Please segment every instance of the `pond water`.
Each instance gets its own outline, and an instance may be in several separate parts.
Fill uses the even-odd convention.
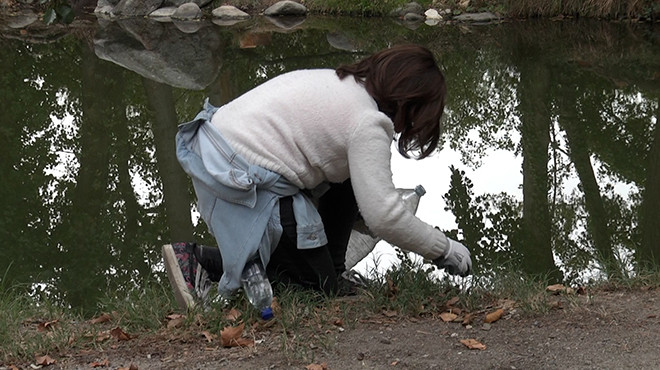
[[[406,188],[421,184],[427,189],[417,215],[471,247],[476,273],[491,274],[508,265],[529,273],[545,273],[572,282],[634,271],[637,266],[660,262],[660,135],[657,122],[660,111],[660,26],[592,21],[526,21],[484,25],[406,26],[389,19],[367,19],[309,17],[301,23],[278,24],[259,18],[233,25],[160,23],[143,19],[90,22],[70,32],[27,35],[3,28],[0,85],[1,148],[0,287],[22,284],[37,293],[83,310],[94,310],[96,299],[111,291],[118,296],[152,278],[163,279],[159,245],[176,239],[214,243],[195,213],[191,183],[179,167],[173,150],[177,124],[192,119],[207,96],[217,106],[281,72],[302,68],[333,67],[356,60],[392,44],[411,42],[432,48],[447,78],[449,91],[441,151],[421,162],[392,155],[395,185]]]

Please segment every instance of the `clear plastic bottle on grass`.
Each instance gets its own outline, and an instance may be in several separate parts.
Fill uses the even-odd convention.
[[[241,279],[244,292],[251,304],[260,312],[262,319],[267,320],[271,319],[273,316],[272,306],[273,295],[272,288],[260,258],[257,255],[257,257],[249,261],[244,268]]]
[[[345,267],[348,272],[351,269],[371,252],[375,246],[381,239],[375,236],[370,232],[361,218],[355,225],[351,233],[345,258]],[[420,199],[426,192],[422,185],[418,185],[413,189],[397,189],[405,205],[411,212],[416,213]]]

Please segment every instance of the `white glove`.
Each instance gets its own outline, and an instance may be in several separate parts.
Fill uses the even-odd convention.
[[[449,238],[447,238],[449,245],[447,252],[433,261],[434,264],[440,268],[445,268],[448,273],[452,275],[459,275],[463,277],[470,275],[472,264],[469,250],[462,244]]]

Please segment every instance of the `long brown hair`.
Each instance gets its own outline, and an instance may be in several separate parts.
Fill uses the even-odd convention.
[[[408,159],[410,152],[418,152],[416,158],[421,159],[427,157],[437,148],[441,130],[440,122],[444,109],[446,90],[444,78],[431,51],[424,47],[416,45],[399,45],[378,52],[354,64],[340,66],[335,72],[342,79],[352,74],[355,80],[365,85],[367,91],[377,103],[380,110],[393,120],[395,132],[399,134],[398,141],[398,151]]]

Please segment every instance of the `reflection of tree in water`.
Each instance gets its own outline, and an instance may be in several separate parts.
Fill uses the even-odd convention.
[[[476,272],[485,274],[498,272],[516,265],[521,259],[520,250],[516,248],[520,244],[521,222],[521,204],[508,194],[487,194],[474,197],[472,180],[465,176],[465,172],[451,166],[451,178],[450,189],[444,197],[448,210],[455,214],[459,230],[445,230],[447,235],[470,246],[473,258],[479,262],[475,264]]]
[[[637,262],[647,263],[658,257],[658,246],[647,242],[658,227],[650,227],[651,217],[647,206],[638,226],[635,208],[640,206],[639,193],[626,200],[612,190],[614,182],[626,182],[645,190],[643,198],[646,205],[656,197],[648,189],[650,182],[643,180],[654,171],[649,152],[657,135],[656,127],[658,99],[657,86],[647,82],[658,66],[658,49],[651,42],[638,39],[633,44],[617,33],[631,31],[619,25],[581,27],[570,24],[545,24],[544,37],[540,39],[524,25],[515,26],[522,29],[509,33],[519,38],[510,39],[508,34],[501,34],[496,48],[473,52],[449,67],[460,71],[459,85],[450,89],[460,95],[453,99],[458,105],[449,105],[448,124],[451,141],[463,154],[467,164],[480,164],[480,158],[488,148],[506,149],[509,144],[504,138],[515,137],[517,130],[522,138],[524,211],[517,217],[524,221],[526,214],[538,214],[522,224],[520,245],[511,244],[513,249],[519,248],[524,268],[536,263],[528,272],[549,273],[554,264],[537,264],[545,258],[532,252],[552,253],[570,280],[578,278],[585,269],[595,267],[611,277],[621,274],[624,262],[630,263],[630,251],[638,250]],[[471,128],[479,133],[478,148],[458,144]],[[565,187],[574,172],[580,181],[577,193],[564,194]],[[493,64],[472,63],[482,53],[497,61]],[[510,112],[510,91],[516,92],[517,112]],[[549,198],[552,218],[539,217]],[[498,74],[490,69],[492,65],[500,65],[499,70],[515,72]],[[619,74],[610,64],[626,66],[625,72]],[[591,40],[588,45],[575,45],[571,40]],[[490,110],[484,107],[497,105],[507,108]],[[458,227],[466,227],[457,213]],[[475,200],[469,208],[476,209],[481,205]],[[543,234],[538,233],[544,229],[553,231]],[[550,159],[550,173],[545,171]],[[520,132],[515,122],[520,119]],[[527,191],[542,186],[528,195]],[[456,186],[453,181],[450,196]],[[529,179],[531,187],[524,185]],[[552,186],[543,190],[546,183]]]
[[[12,63],[18,70],[2,76],[30,80],[30,85],[10,80],[7,85],[16,88],[10,93],[20,95],[20,103],[12,104],[4,112],[3,122],[16,122],[6,128],[7,146],[2,146],[7,153],[2,162],[13,181],[3,183],[5,213],[0,228],[3,238],[12,248],[2,248],[2,260],[12,264],[5,277],[7,286],[17,283],[45,283],[33,286],[66,305],[93,310],[99,295],[137,284],[139,279],[150,276],[154,266],[160,259],[153,245],[164,228],[158,216],[159,196],[157,191],[146,202],[138,203],[132,182],[136,173],[152,184],[157,183],[157,169],[148,148],[153,147],[145,115],[139,113],[139,81],[122,69],[100,60],[85,46],[71,37],[49,45],[32,45],[10,56],[19,56],[20,63]]]
[[[448,208],[456,215],[458,229],[446,231],[472,248],[479,272],[497,271],[504,262],[520,263],[531,273],[550,273],[558,260],[567,279],[577,279],[585,268],[606,266],[635,250],[637,261],[659,263],[657,215],[660,208],[659,129],[651,117],[658,117],[658,47],[622,25],[578,27],[572,23],[516,24],[482,28],[428,27],[415,30],[351,21],[339,29],[358,46],[355,51],[333,48],[326,39],[327,32],[338,32],[331,22],[319,22],[296,32],[271,34],[262,46],[242,50],[231,31],[219,31],[217,56],[220,70],[204,91],[183,90],[146,79],[113,64],[98,60],[87,47],[70,37],[49,45],[3,45],[16,52],[2,54],[2,65],[14,69],[0,75],[0,98],[9,102],[0,112],[3,125],[0,138],[2,180],[0,190],[4,206],[0,211],[0,235],[8,247],[0,249],[0,263],[14,263],[6,278],[12,282],[48,282],[50,291],[66,304],[93,309],[95,295],[132,288],[155,272],[160,261],[159,243],[190,238],[213,244],[203,223],[190,224],[190,206],[194,201],[189,182],[176,163],[173,150],[176,124],[193,118],[207,94],[217,106],[265,80],[283,72],[300,68],[332,67],[355,60],[390,43],[413,42],[429,45],[436,53],[449,83],[448,111],[445,122],[449,145],[462,152],[466,166],[478,167],[490,148],[514,151],[523,156],[523,202],[507,194],[473,195],[471,180],[456,166],[452,167],[451,188],[445,196]],[[618,195],[612,186],[618,182],[629,183],[635,192],[629,197]],[[51,115],[58,118],[73,117],[72,124],[51,124]],[[573,193],[566,190],[573,177],[581,183]],[[8,268],[0,264],[0,274]]]

